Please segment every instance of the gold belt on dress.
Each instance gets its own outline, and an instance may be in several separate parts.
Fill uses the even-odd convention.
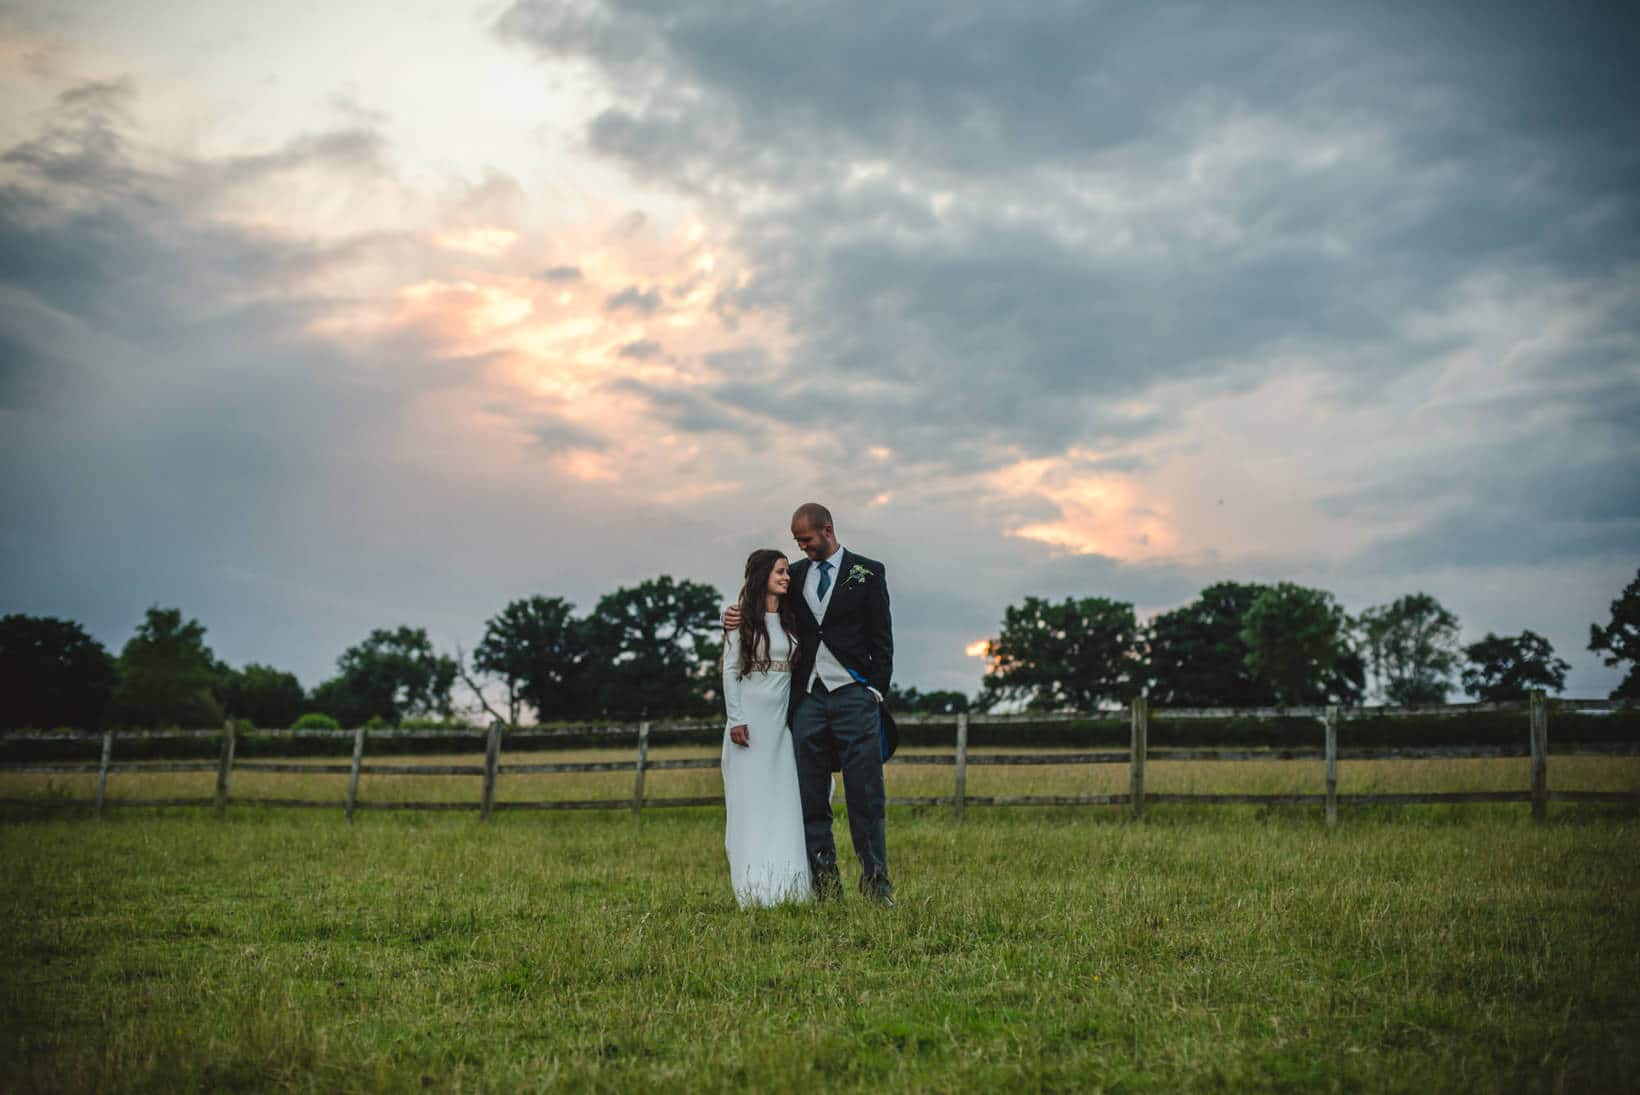
[[[788,660],[774,660],[769,662],[766,668],[753,671],[772,672],[791,672],[791,662]]]

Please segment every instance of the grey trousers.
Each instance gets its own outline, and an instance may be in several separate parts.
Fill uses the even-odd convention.
[[[832,830],[831,779],[834,759],[840,762],[853,846],[865,878],[887,878],[885,826],[885,799],[877,701],[863,685],[854,683],[823,694],[812,691],[799,698],[792,722],[807,851],[812,873],[835,871],[836,851]]]

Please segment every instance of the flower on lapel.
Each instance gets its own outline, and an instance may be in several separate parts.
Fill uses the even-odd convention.
[[[847,584],[851,586],[857,583],[863,583],[870,580],[873,576],[872,572],[868,568],[861,564],[855,564],[849,571]]]

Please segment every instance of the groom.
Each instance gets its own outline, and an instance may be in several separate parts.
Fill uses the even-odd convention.
[[[790,531],[806,557],[790,567],[800,646],[792,671],[788,723],[793,734],[808,857],[815,894],[822,899],[841,897],[841,880],[832,830],[831,771],[841,768],[853,847],[862,867],[860,889],[871,899],[890,908],[893,904],[886,857],[883,765],[886,710],[882,706],[892,676],[893,642],[885,566],[839,546],[829,510],[813,501],[795,510]],[[726,615],[726,626],[735,627],[739,620]]]

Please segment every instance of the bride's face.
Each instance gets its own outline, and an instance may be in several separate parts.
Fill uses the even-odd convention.
[[[776,561],[771,571],[767,589],[769,593],[779,596],[784,596],[788,591],[790,580],[788,562],[783,558]]]

